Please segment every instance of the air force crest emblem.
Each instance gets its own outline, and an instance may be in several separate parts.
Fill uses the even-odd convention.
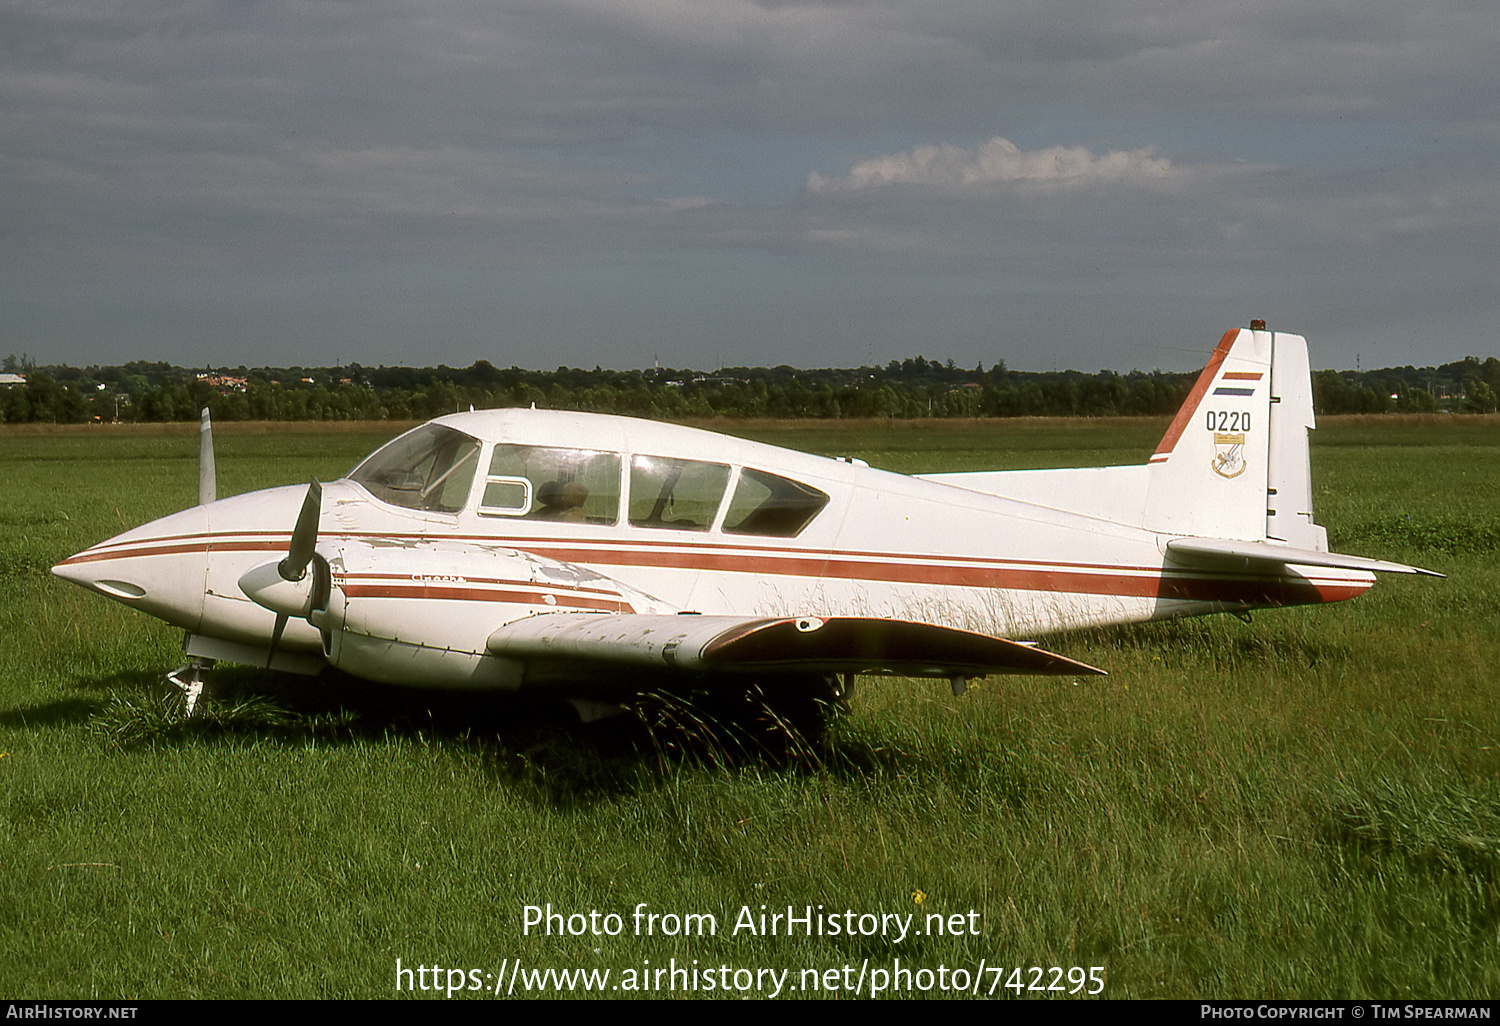
[[[1214,432],[1214,446],[1213,471],[1224,478],[1234,478],[1243,473],[1247,466],[1244,454],[1245,433],[1235,434]]]

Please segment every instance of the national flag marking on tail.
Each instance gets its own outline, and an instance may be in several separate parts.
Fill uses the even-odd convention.
[[[1230,371],[1225,373],[1220,380],[1227,381],[1257,382],[1262,378],[1263,372]],[[1254,394],[1254,387],[1247,387],[1221,386],[1214,389],[1213,395],[1250,396]]]

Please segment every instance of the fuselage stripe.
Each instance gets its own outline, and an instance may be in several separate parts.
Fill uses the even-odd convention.
[[[598,543],[547,544],[524,538],[485,539],[486,543],[517,547],[539,556],[586,565],[673,569],[1001,590],[1219,602],[1318,602],[1352,597],[1368,589],[1368,583],[1336,577],[1285,576],[1183,571],[1155,567],[931,556],[890,557],[875,553],[830,553],[780,548],[753,549],[701,544],[671,547],[655,541],[615,540]],[[137,542],[111,551],[86,550],[62,564],[190,553],[285,551],[290,534],[257,536],[266,540],[245,540],[246,531],[233,535],[182,536]],[[357,589],[383,588],[390,598],[401,588],[412,597],[437,597],[438,587],[402,577],[399,583],[349,585]],[[584,601],[586,589],[538,586],[538,593],[573,594]],[[441,584],[476,599],[493,594],[479,588],[453,588],[453,581]],[[352,534],[345,538],[421,539],[417,536]]]
[[[452,585],[439,586],[407,583],[368,584],[346,583],[336,576],[334,583],[342,589],[348,598],[374,598],[473,601],[509,603],[527,605],[554,605],[558,608],[630,613],[635,611],[631,605],[623,600],[572,594],[564,591],[550,592],[511,591],[502,589],[468,588]],[[547,602],[546,595],[553,596],[554,602]]]

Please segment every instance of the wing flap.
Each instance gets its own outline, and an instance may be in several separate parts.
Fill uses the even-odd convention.
[[[767,617],[625,614],[544,614],[509,623],[491,634],[486,645],[492,654],[511,659],[581,660],[704,672],[829,672],[878,673],[947,678],[990,674],[1097,675],[1105,671],[1021,642],[931,624],[866,617]]]

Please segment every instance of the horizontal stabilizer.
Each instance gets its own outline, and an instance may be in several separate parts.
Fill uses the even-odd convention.
[[[1183,563],[1221,567],[1230,566],[1237,569],[1257,564],[1300,565],[1390,573],[1417,574],[1438,577],[1446,576],[1433,571],[1388,561],[1260,542],[1194,538],[1176,538],[1166,543],[1167,554]]]
[[[1104,671],[1033,646],[983,634],[923,623],[864,617],[784,617],[758,618],[727,616],[623,614],[558,614],[530,616],[497,629],[487,640],[490,653],[509,659],[586,660],[704,672],[827,672],[878,673],[947,678],[988,674],[1093,675]]]

